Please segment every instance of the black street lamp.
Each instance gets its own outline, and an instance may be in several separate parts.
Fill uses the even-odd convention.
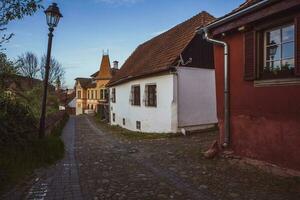
[[[50,66],[50,62],[52,45],[53,32],[55,27],[57,26],[59,21],[62,16],[56,3],[54,3],[48,7],[45,11],[47,23],[49,27],[48,42],[47,54],[45,70],[44,85],[43,95],[42,106],[40,121],[39,134],[39,138],[43,138],[45,134],[45,119],[46,111],[47,97],[48,83]]]

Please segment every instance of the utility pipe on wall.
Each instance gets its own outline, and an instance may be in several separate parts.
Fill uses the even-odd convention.
[[[210,38],[209,39],[207,28],[203,28],[199,30],[198,29],[198,34],[202,34],[204,39],[205,39],[209,42],[219,45],[223,46],[224,48],[224,140],[223,147],[228,147],[228,146],[230,142],[230,114],[229,105],[230,107],[229,100],[229,80],[228,73],[229,75],[228,64],[228,43]]]

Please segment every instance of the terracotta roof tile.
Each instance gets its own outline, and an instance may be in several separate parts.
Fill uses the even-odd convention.
[[[87,88],[92,88],[96,87],[96,85],[91,78],[76,78],[75,80],[80,83],[81,87],[86,89]]]
[[[235,9],[230,13],[228,14],[232,14],[236,12],[246,8],[252,5],[255,5],[253,4],[260,2],[258,1],[263,1],[261,0],[247,0],[237,8]]]
[[[149,74],[163,70],[168,70],[172,66],[174,66],[179,56],[185,48],[195,36],[195,31],[197,27],[203,26],[215,19],[212,15],[204,11],[186,21],[144,43],[139,46],[126,61],[122,67],[111,80],[108,85],[113,85],[122,80],[127,80],[131,78]]]
[[[115,73],[115,69],[111,68],[110,62],[109,55],[104,55],[103,54],[102,59],[100,66],[100,70],[91,75],[92,78],[97,79],[111,79],[111,78]]]

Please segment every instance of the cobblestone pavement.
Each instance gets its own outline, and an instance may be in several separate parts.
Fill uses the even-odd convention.
[[[42,176],[36,179],[34,183],[25,197],[25,199],[43,200],[66,199],[71,199],[78,200],[83,199],[80,188],[77,163],[75,157],[75,152],[74,148],[75,140],[75,117],[71,116],[63,131],[62,138],[64,142],[65,146],[65,155],[63,159],[55,165],[49,168],[42,172]]]
[[[300,200],[300,180],[296,178],[282,178],[266,173],[248,165],[241,165],[223,158],[218,158],[211,160],[203,159],[202,153],[218,135],[213,132],[202,133],[187,137],[166,138],[147,140],[122,137],[106,126],[96,123],[93,117],[79,116],[71,117],[64,130],[62,137],[65,143],[66,151],[64,159],[51,167],[41,170],[39,178],[33,181],[30,188],[23,196],[27,199],[35,199],[39,200],[50,199],[63,199],[120,200],[124,199],[155,200],[171,199],[182,200],[259,200]],[[15,194],[11,199],[25,199]]]
[[[300,190],[299,179],[287,178],[281,178],[262,172],[251,166],[239,166],[222,158],[211,160],[205,160],[201,155],[201,151],[206,150],[210,143],[216,137],[216,133],[204,133],[189,137],[182,137],[151,140],[129,140],[110,133],[100,125],[94,122],[93,118],[85,116],[76,117],[76,157],[78,158],[79,166],[80,182],[83,194],[86,199],[158,199],[182,199],[186,200],[191,199],[212,199],[245,199],[249,200],[264,199],[281,200],[300,199]]]

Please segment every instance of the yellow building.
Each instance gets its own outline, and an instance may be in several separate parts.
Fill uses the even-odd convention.
[[[113,62],[113,68],[111,68],[110,62],[109,55],[103,54],[102,60],[101,62],[99,71],[91,75],[91,78],[76,78],[75,88],[76,90],[76,115],[87,113],[87,114],[92,113],[100,113],[102,117],[108,119],[109,105],[109,94],[108,90],[106,86],[109,81],[118,69],[118,62],[116,61]]]

